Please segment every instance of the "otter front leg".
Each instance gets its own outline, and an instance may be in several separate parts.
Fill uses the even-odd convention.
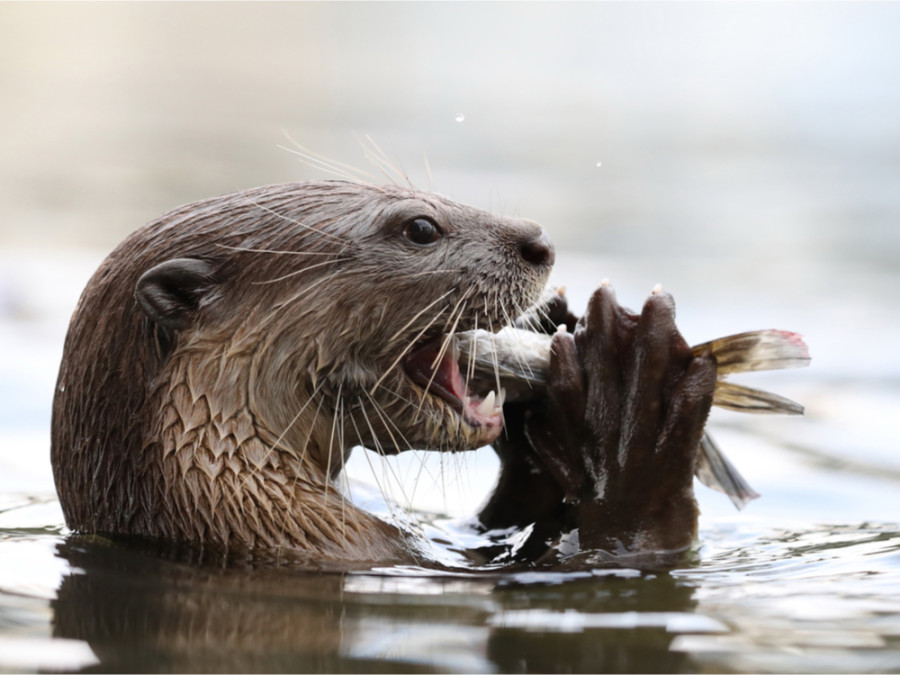
[[[532,529],[528,540],[519,547],[516,557],[518,561],[533,561],[546,553],[547,543],[558,536],[566,520],[567,506],[564,501],[562,488],[532,446],[526,434],[526,425],[533,415],[536,402],[519,403],[509,402],[504,405],[504,433],[492,445],[500,460],[500,470],[497,483],[488,499],[481,507],[477,517],[478,522],[483,530]],[[569,330],[573,330],[578,319],[569,310],[566,296],[560,290],[545,307],[539,321],[525,321],[522,326],[546,334],[552,334],[558,325],[566,325]],[[491,557],[497,552],[483,551],[484,555]]]
[[[673,553],[687,550],[695,537],[698,512],[693,491],[693,477],[698,447],[712,402],[715,381],[715,359],[710,355],[695,357],[674,324],[674,302],[669,294],[654,291],[638,316],[619,306],[611,288],[605,285],[593,295],[573,334],[557,333],[553,339],[548,398],[527,423],[526,432],[533,448],[560,486],[569,505],[567,530],[577,530],[580,549],[602,550],[618,556],[646,553]]]

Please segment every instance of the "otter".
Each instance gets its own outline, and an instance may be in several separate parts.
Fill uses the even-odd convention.
[[[131,234],[108,256],[87,284],[69,325],[53,404],[51,460],[66,523],[75,532],[127,536],[249,555],[362,565],[421,561],[416,537],[348,503],[332,483],[355,445],[390,454],[416,448],[456,452],[494,444],[503,462],[499,484],[479,516],[483,528],[535,525],[524,554],[539,561],[575,530],[583,545],[607,550],[684,550],[694,535],[697,515],[691,485],[696,450],[711,402],[716,370],[713,357],[694,357],[674,327],[672,299],[656,293],[639,316],[620,308],[608,288],[601,288],[580,320],[563,304],[545,312],[548,326],[566,324],[569,330],[556,334],[547,397],[526,407],[504,406],[503,390],[471,390],[448,336],[471,329],[497,330],[539,304],[555,255],[549,236],[534,222],[498,216],[414,189],[337,180],[266,186],[178,207]]]

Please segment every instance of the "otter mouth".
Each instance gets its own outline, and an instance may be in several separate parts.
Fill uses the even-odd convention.
[[[422,341],[404,358],[403,365],[407,376],[428,395],[441,399],[471,427],[482,429],[490,434],[490,442],[498,436],[503,424],[502,408],[505,397],[504,389],[499,387],[499,394],[482,382],[467,382],[462,373],[459,363],[460,354],[455,337],[449,338],[449,344],[445,346],[447,336],[437,336]]]

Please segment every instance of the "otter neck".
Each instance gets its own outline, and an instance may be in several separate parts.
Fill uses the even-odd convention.
[[[159,506],[167,513],[152,516],[157,523],[168,523],[170,532],[158,532],[163,537],[215,543],[227,549],[308,552],[355,560],[375,560],[398,555],[397,535],[385,537],[387,524],[349,504],[331,482],[329,468],[319,464],[322,424],[316,424],[317,410],[311,407],[297,418],[295,428],[307,430],[301,447],[295,447],[285,435],[272,432],[252,407],[249,380],[253,352],[217,343],[176,351],[153,388],[149,409],[156,425],[144,438],[151,439],[143,453],[149,462],[159,462],[161,466],[147,468],[161,473]]]

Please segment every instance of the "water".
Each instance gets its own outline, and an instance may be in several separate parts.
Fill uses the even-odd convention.
[[[867,523],[786,528],[724,519],[702,529],[702,545],[690,562],[668,574],[644,574],[631,570],[602,570],[573,573],[527,572],[516,574],[436,574],[420,569],[386,569],[343,575],[284,570],[216,569],[167,561],[154,554],[61,534],[59,526],[37,525],[55,516],[52,500],[7,505],[0,515],[3,583],[0,587],[1,663],[5,670],[61,669],[100,672],[158,671],[169,672],[251,671],[490,672],[892,672],[900,668],[900,602],[895,593],[900,577],[900,526]]]
[[[900,283],[900,89],[900,7],[895,4],[517,4],[31,5],[0,5],[0,122],[6,130],[0,169],[0,671],[312,671],[900,672],[900,424],[900,309],[893,291]],[[127,232],[176,204],[255,185],[324,176],[277,146],[294,144],[369,169],[355,136],[370,134],[415,182],[477,206],[540,221],[559,245],[555,277],[579,308],[602,278],[611,278],[623,303],[635,308],[657,281],[676,296],[681,329],[690,343],[745,330],[773,327],[800,331],[810,344],[814,364],[806,371],[749,375],[739,381],[780,393],[807,405],[804,419],[756,418],[716,411],[711,432],[762,497],[737,513],[724,496],[697,487],[703,513],[697,550],[669,574],[610,571],[437,574],[413,567],[348,574],[208,568],[66,532],[49,471],[49,408],[66,323],[89,272]],[[349,468],[353,500],[392,518],[399,514],[372,485],[379,485],[435,539],[468,541],[461,523],[491,488],[497,464],[490,450],[453,457],[407,455],[385,463],[357,452]]]

